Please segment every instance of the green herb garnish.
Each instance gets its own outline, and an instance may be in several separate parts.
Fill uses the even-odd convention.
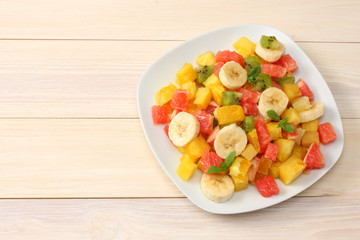
[[[267,116],[275,121],[280,121],[280,118],[278,114],[273,110],[268,110],[267,112]]]
[[[274,120],[275,121],[279,121],[278,123],[278,127],[280,127],[285,131],[290,133],[294,133],[295,131],[294,126],[292,124],[288,123],[288,119],[287,117],[281,120],[280,119],[279,115],[273,110],[268,110],[267,113],[268,117]]]
[[[220,163],[221,167],[216,166],[212,166],[208,168],[207,173],[219,173],[223,171],[227,171],[229,169],[233,162],[235,157],[236,157],[236,152],[234,151],[230,153],[229,154],[226,158],[225,161]]]
[[[249,73],[247,77],[248,81],[253,84],[255,85],[256,83],[256,78],[261,72],[261,67],[262,66],[258,65],[254,67],[253,67],[251,71]]]
[[[294,133],[295,131],[294,126],[286,121],[288,121],[288,118],[287,117],[285,118],[280,121],[279,120],[278,127],[280,127],[285,131],[290,133]]]

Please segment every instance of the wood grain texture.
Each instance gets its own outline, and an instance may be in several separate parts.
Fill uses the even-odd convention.
[[[182,42],[180,41],[46,41],[26,41],[2,40],[0,44],[0,103],[1,114],[0,118],[22,118],[26,117],[59,118],[137,118],[136,91],[138,80],[149,66],[153,62],[164,53]],[[324,77],[332,91],[337,102],[342,118],[360,118],[360,109],[356,105],[360,100],[360,72],[356,71],[358,63],[357,59],[360,54],[360,44],[344,43],[299,43],[300,47],[308,54]],[[175,82],[175,72],[174,79],[168,80]]]
[[[1,119],[0,127],[0,198],[40,198],[115,197],[180,197],[184,196],[166,175],[151,152],[138,120],[84,119]],[[344,120],[345,134],[345,146],[342,156],[336,164],[323,178],[299,196],[349,196],[360,197],[360,175],[358,170],[360,166],[357,155],[357,148],[360,143],[358,136],[360,131],[360,120]]]
[[[198,208],[186,199],[123,199],[101,200],[0,200],[0,240],[7,240],[50,239],[54,240],[73,239],[111,240],[126,239],[197,239],[201,238],[212,239],[302,239],[339,239],[356,240],[360,238],[360,198],[342,197],[333,197],[329,198],[317,197],[310,198],[304,197],[290,199],[284,202],[268,208],[254,212],[234,215],[217,215],[208,213]]]
[[[270,24],[281,29],[294,39],[302,41],[348,41],[353,42],[360,41],[357,28],[360,24],[360,18],[355,16],[360,10],[360,3],[356,0],[339,1],[335,0],[305,1],[284,1],[274,0],[270,2],[257,0],[251,1],[239,1],[233,0],[224,2],[213,0],[204,1],[178,0],[171,1],[163,0],[143,0],[133,1],[105,0],[101,1],[93,0],[75,0],[51,1],[33,0],[30,5],[26,0],[0,1],[0,38],[73,39],[129,39],[156,40],[160,39],[171,40],[184,40],[214,29],[230,25],[246,23],[259,23]]]

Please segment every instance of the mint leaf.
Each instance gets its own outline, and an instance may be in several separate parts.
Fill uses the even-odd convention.
[[[295,130],[292,124],[288,123],[286,123],[282,125],[282,129],[287,132],[292,133],[296,132],[295,131]]]
[[[217,166],[212,166],[208,168],[207,173],[219,173],[223,171],[223,169]]]
[[[225,163],[224,162],[220,162],[221,168],[223,169],[227,169],[227,167]]]
[[[219,173],[223,171],[227,171],[230,166],[231,166],[236,155],[236,153],[237,152],[233,151],[226,157],[225,162],[222,162],[220,163],[221,167],[216,166],[212,166],[208,168],[207,173]]]
[[[227,167],[226,170],[231,166],[236,155],[236,152],[234,151],[230,153],[229,153],[225,160],[225,163]]]
[[[255,85],[256,83],[256,78],[261,72],[261,67],[262,66],[258,65],[254,67],[253,67],[251,71],[249,73],[247,77],[247,80],[251,83]]]
[[[279,121],[280,119],[279,115],[273,110],[268,110],[267,112],[267,116],[275,121]]]
[[[259,73],[260,75],[261,70],[261,66],[260,65],[256,65],[258,66],[253,67],[251,71],[249,72],[248,76],[252,76],[256,77]]]
[[[288,124],[288,119],[287,117],[285,118],[280,121],[279,120],[278,127],[280,127],[285,131],[290,133],[294,133],[295,131],[295,129],[293,125],[289,123]]]
[[[283,124],[287,123],[288,119],[287,117],[279,121],[278,126],[278,127],[282,127]]]

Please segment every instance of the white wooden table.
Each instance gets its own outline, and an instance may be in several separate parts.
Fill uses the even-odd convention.
[[[360,162],[359,157],[360,133],[360,72],[359,67],[360,45],[360,2],[356,0],[338,1],[332,0],[310,1],[253,1],[127,0],[68,0],[56,1],[34,0],[1,0],[0,8],[0,239],[97,239],[226,239],[360,239]],[[342,156],[333,168],[318,182],[297,196],[278,205],[254,212],[235,215],[216,215],[205,212],[194,205],[179,191],[162,170],[149,148],[140,125],[136,105],[136,94],[137,81],[150,64],[171,48],[194,36],[220,27],[243,23],[263,23],[275,26],[294,39],[313,61],[325,78],[335,97],[342,117],[345,134],[345,146]]]

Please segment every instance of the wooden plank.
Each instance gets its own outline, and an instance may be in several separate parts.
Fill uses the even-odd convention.
[[[0,103],[1,114],[0,118],[47,117],[55,118],[72,117],[80,118],[85,117],[108,118],[137,118],[136,95],[137,81],[149,65],[161,55],[173,47],[181,43],[180,41],[148,41],[144,42],[134,41],[1,41],[0,48]],[[342,117],[349,118],[360,118],[360,110],[355,104],[360,101],[360,74],[357,70],[357,58],[360,54],[360,44],[308,43],[299,44],[314,62],[328,83],[337,101]]]
[[[330,0],[314,1],[310,0],[296,1],[288,1],[274,0],[270,2],[264,0],[246,1],[239,1],[233,0],[224,2],[213,0],[207,1],[205,5],[202,1],[181,0],[167,1],[144,0],[132,1],[105,0],[101,1],[91,0],[75,0],[51,1],[33,0],[30,5],[26,0],[0,1],[0,38],[71,39],[132,39],[155,40],[159,39],[172,40],[184,40],[214,29],[230,25],[245,23],[267,23],[279,28],[296,40],[305,41],[360,41],[357,28],[360,24],[360,20],[355,13],[360,12],[360,3],[356,0],[348,0],[344,1]]]
[[[0,127],[0,198],[54,198],[93,197],[183,197],[183,195],[169,179],[156,160],[149,148],[138,120],[82,119],[1,119]],[[318,182],[300,195],[303,196],[355,196],[360,197],[359,184],[360,175],[357,149],[360,143],[358,135],[360,131],[360,119],[356,120],[344,120],[346,144],[342,156],[334,167]]]
[[[100,200],[81,199],[75,200],[0,200],[0,239],[15,239],[19,240],[36,239],[125,239],[197,239],[205,237],[209,239],[234,239],[240,237],[244,239],[266,239],[274,236],[278,239],[345,239],[354,240],[360,238],[360,198],[344,197],[318,197],[310,198],[302,197],[292,199],[274,206],[259,211],[235,215],[217,215],[208,213],[198,208],[186,199],[122,199]]]

